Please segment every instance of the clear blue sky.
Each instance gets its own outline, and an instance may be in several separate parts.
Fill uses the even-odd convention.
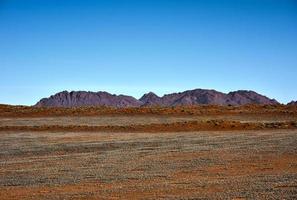
[[[284,103],[297,98],[297,1],[291,0],[148,0],[80,0],[0,0],[0,103],[32,105],[41,98],[63,90],[85,90],[98,91],[102,90],[117,94],[129,94],[138,98],[145,92],[153,91],[160,95],[171,92],[197,88],[210,88],[225,92],[241,89],[254,90]]]

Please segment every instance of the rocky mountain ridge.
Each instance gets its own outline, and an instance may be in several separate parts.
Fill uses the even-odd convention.
[[[167,94],[161,97],[151,92],[143,95],[139,100],[131,96],[123,95],[116,95],[105,92],[98,92],[76,91],[69,92],[67,91],[60,92],[47,98],[42,99],[34,106],[39,107],[68,107],[91,106],[99,106],[122,107],[158,106],[170,106],[193,105],[233,105],[235,106],[249,104],[260,104],[269,105],[278,103],[275,99],[271,99],[254,91],[242,90],[226,93],[219,92],[215,90],[199,89],[192,90],[188,90],[183,92]]]

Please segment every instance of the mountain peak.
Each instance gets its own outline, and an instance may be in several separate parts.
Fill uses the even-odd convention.
[[[236,91],[227,93],[228,99],[231,105],[235,105],[254,104],[267,104],[269,105],[274,104],[278,104],[278,103],[275,99],[271,99],[254,91],[248,90],[240,90]]]
[[[145,94],[138,100],[141,101],[143,106],[155,105],[159,105],[161,102],[160,100],[162,99],[154,93],[152,92],[150,92]]]
[[[287,104],[288,105],[297,105],[297,101],[292,101]]]
[[[149,93],[145,93],[139,100],[146,98],[153,98],[158,97],[159,98],[159,96],[158,96],[153,92],[147,92]]]

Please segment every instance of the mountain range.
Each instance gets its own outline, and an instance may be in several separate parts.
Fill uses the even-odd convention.
[[[161,97],[152,92],[145,94],[139,99],[137,99],[131,96],[123,95],[117,95],[106,92],[72,91],[71,92],[63,91],[46,98],[41,99],[35,106],[38,107],[68,107],[91,106],[99,106],[122,107],[158,106],[170,106],[193,105],[231,105],[235,106],[249,104],[265,104],[263,105],[280,104],[275,99],[271,99],[265,96],[249,90],[240,90],[227,93],[223,93],[215,90],[201,89],[196,89],[192,90],[188,90],[183,92],[167,94]]]

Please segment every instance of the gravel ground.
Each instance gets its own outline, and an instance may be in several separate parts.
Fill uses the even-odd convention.
[[[160,133],[87,133],[79,132],[75,133],[67,132],[54,133],[48,132],[0,132],[0,199],[160,199],[297,199],[297,130],[276,130],[274,131],[235,131]]]

